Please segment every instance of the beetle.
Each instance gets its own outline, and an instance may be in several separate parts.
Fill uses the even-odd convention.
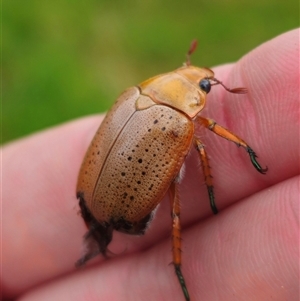
[[[176,275],[179,281],[186,301],[190,298],[181,269],[181,240],[180,217],[180,202],[178,194],[179,174],[186,157],[193,145],[198,152],[203,171],[211,208],[214,214],[218,212],[215,203],[211,173],[206,152],[203,144],[200,139],[195,136],[195,124],[200,124],[216,134],[244,148],[247,152],[253,165],[258,172],[265,174],[268,168],[261,167],[257,160],[256,152],[243,140],[211,119],[205,118],[199,114],[206,105],[206,98],[213,85],[221,85],[229,92],[239,94],[247,93],[246,88],[239,88],[229,89],[220,81],[214,77],[214,72],[207,68],[199,68],[191,65],[190,56],[195,51],[197,43],[193,41],[188,51],[185,64],[174,71],[153,77],[134,87],[129,88],[122,93],[108,113],[97,131],[87,151],[79,173],[77,185],[77,195],[82,216],[88,228],[84,240],[88,250],[75,265],[80,266],[99,254],[108,257],[109,251],[107,247],[111,241],[114,230],[134,235],[144,234],[153,217],[154,211],[165,195],[169,190],[171,202],[173,261]]]

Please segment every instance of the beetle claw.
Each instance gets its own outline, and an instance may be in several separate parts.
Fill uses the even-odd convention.
[[[268,168],[266,165],[266,168],[262,168],[256,159],[257,157],[256,153],[248,146],[246,149],[250,157],[250,159],[252,163],[256,170],[262,174],[266,174],[267,170],[268,172]]]

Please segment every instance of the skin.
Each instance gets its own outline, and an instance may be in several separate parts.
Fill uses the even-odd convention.
[[[208,96],[207,105],[200,115],[212,118],[244,139],[257,153],[262,166],[268,165],[269,169],[266,175],[261,175],[253,168],[245,151],[222,139],[205,129],[200,129],[198,135],[204,143],[210,157],[217,203],[220,214],[212,216],[197,153],[193,150],[187,159],[184,176],[180,185],[183,256],[182,270],[192,300],[298,300],[299,294],[299,71],[299,31],[295,30],[284,34],[260,46],[236,63],[215,68],[216,77],[230,87],[245,86],[250,92],[245,95],[234,95],[227,92],[221,87],[214,87]],[[9,144],[2,148],[2,268],[1,279],[3,300],[10,298],[23,301],[48,300],[146,300],[184,300],[180,287],[172,266],[168,265],[171,261],[171,222],[168,196],[163,200],[149,229],[144,237],[136,237],[114,232],[114,239],[109,248],[114,254],[110,260],[105,260],[99,256],[88,264],[84,269],[76,270],[73,263],[81,256],[82,238],[86,230],[83,220],[78,213],[79,209],[75,194],[77,174],[85,152],[103,116],[92,116],[47,130]]]

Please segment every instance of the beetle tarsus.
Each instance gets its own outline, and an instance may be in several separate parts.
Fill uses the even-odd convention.
[[[248,146],[247,146],[246,150],[248,153],[250,157],[250,159],[252,163],[256,170],[262,174],[266,174],[267,170],[268,172],[268,167],[264,168],[261,167],[259,163],[258,163],[256,159],[257,157],[256,153]]]
[[[113,226],[109,224],[104,226],[95,220],[91,220],[89,224],[89,231],[84,235],[85,252],[83,256],[76,262],[75,266],[78,267],[82,266],[88,261],[95,257],[99,254],[102,254],[105,258],[109,258],[108,253],[112,254],[107,247],[110,242],[111,242],[112,238]]]
[[[218,212],[218,210],[216,206],[215,201],[214,195],[213,186],[207,186],[208,193],[209,197],[210,203],[211,208],[214,214],[217,214]]]
[[[186,65],[189,66],[191,65],[190,57],[192,53],[196,50],[197,46],[198,43],[196,39],[192,41],[190,47],[186,56]]]
[[[197,138],[194,138],[194,142],[196,149],[198,152],[201,162],[203,173],[205,177],[205,182],[207,189],[211,208],[214,214],[218,214],[218,210],[215,203],[214,191],[213,187],[212,178],[208,157],[205,150],[203,143]],[[212,130],[216,123],[214,122],[207,126],[211,130]]]
[[[186,300],[186,301],[190,301],[190,297],[186,286],[184,278],[182,274],[181,269],[179,265],[174,265],[175,267],[175,271],[177,276],[183,292],[184,296]]]
[[[100,253],[98,248],[98,250],[93,251],[95,252],[90,252],[83,255],[80,259],[76,261],[75,266],[77,268],[83,267],[87,261],[88,261],[95,257]]]

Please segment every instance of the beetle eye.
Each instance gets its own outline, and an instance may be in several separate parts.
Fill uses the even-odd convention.
[[[200,86],[201,90],[206,91],[204,92],[209,93],[211,89],[211,84],[209,80],[207,79],[202,79],[199,83],[199,88]]]

